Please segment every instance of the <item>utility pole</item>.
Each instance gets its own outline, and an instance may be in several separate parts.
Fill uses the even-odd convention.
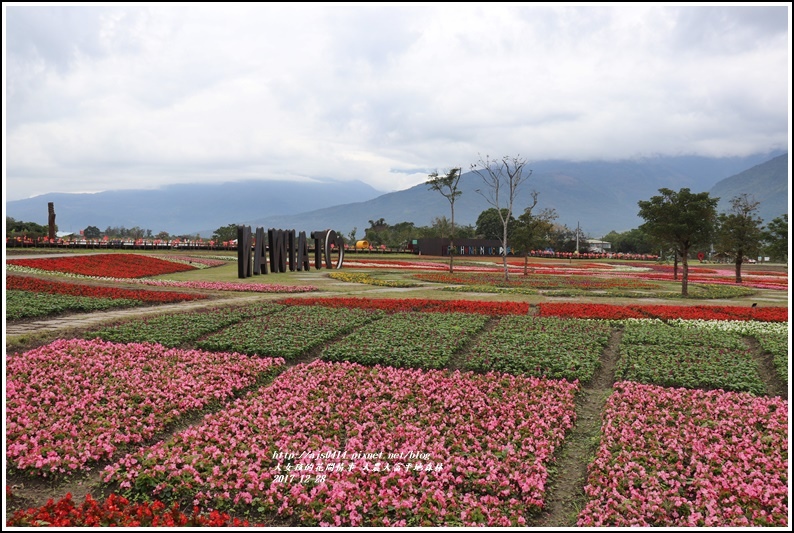
[[[579,221],[577,221],[576,241],[576,253],[578,256],[579,252],[579,234],[580,230]]]

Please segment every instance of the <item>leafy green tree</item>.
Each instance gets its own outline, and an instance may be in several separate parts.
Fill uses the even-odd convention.
[[[384,242],[386,246],[393,249],[404,250],[417,231],[413,222],[404,221],[390,226],[384,233]]]
[[[659,250],[655,248],[654,243],[649,238],[640,228],[635,228],[622,233],[618,233],[614,230],[604,236],[602,240],[611,243],[611,251],[618,253],[649,254]]]
[[[550,246],[557,252],[575,252],[577,248],[577,235],[579,238],[580,247],[584,240],[584,231],[580,228],[570,228],[566,225],[561,225],[552,223],[552,227],[548,234],[548,241]]]
[[[718,226],[716,247],[719,252],[734,256],[735,272],[735,283],[742,283],[741,266],[746,256],[754,257],[760,252],[762,236],[762,220],[756,216],[760,202],[754,200],[752,196],[745,193],[735,197],[731,201],[731,213],[721,213],[718,218]]]
[[[370,228],[365,229],[365,239],[370,242],[370,245],[377,246],[385,244],[386,237],[385,233],[389,227],[384,218],[380,218],[376,220],[369,220]]]
[[[508,221],[508,238],[511,234],[516,222],[515,218],[511,216],[507,218],[507,208],[502,209],[501,216],[497,208],[489,208],[480,213],[477,219],[475,227],[476,235],[484,239],[502,240],[503,234],[503,225],[502,220],[506,217]]]
[[[454,208],[455,200],[463,193],[458,189],[458,185],[461,175],[461,168],[451,168],[445,176],[440,176],[437,171],[433,172],[426,183],[430,189],[438,192],[449,201],[451,210],[450,233],[450,255],[449,272],[453,274],[454,244]]]
[[[448,238],[452,235],[451,224],[449,219],[445,216],[433,218],[429,227],[423,228],[424,236],[436,238]]]
[[[788,214],[784,214],[775,218],[766,225],[762,233],[766,253],[772,258],[776,260],[781,260],[787,263],[789,255],[788,252],[789,235],[788,220]]]
[[[657,242],[669,244],[675,251],[675,255],[682,259],[682,296],[688,297],[688,256],[693,247],[710,243],[715,227],[717,217],[716,208],[719,198],[710,198],[708,192],[698,193],[691,193],[688,188],[683,188],[678,192],[662,187],[658,196],[653,196],[649,201],[639,201],[639,216],[647,221],[639,227]]]
[[[492,159],[487,154],[484,160],[480,157],[479,161],[471,166],[472,170],[482,179],[485,186],[485,192],[477,188],[476,192],[485,198],[487,202],[495,208],[502,224],[502,233],[500,238],[502,249],[504,276],[505,282],[509,279],[507,261],[509,226],[513,211],[514,203],[522,184],[531,176],[532,170],[526,169],[527,160],[519,156],[513,157],[504,156],[501,160]]]
[[[97,239],[101,237],[101,232],[99,228],[95,226],[87,226],[83,231],[83,236],[87,239]]]
[[[557,219],[558,215],[554,209],[546,208],[533,215],[533,210],[537,204],[538,192],[532,191],[532,205],[526,208],[516,221],[511,237],[514,249],[523,254],[524,258],[524,276],[527,276],[528,257],[531,250],[544,246],[548,241],[548,235],[552,229],[553,225],[553,221]]]
[[[211,239],[217,243],[232,241],[237,239],[237,224],[232,223],[225,226],[219,228],[215,230],[211,238]]]
[[[49,235],[49,226],[31,222],[18,221],[11,217],[6,217],[6,237],[12,238],[21,237],[26,237],[32,239],[37,239]]]

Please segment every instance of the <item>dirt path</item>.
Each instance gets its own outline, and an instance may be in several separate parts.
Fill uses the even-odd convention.
[[[535,526],[553,528],[575,526],[578,513],[585,503],[584,487],[587,479],[587,467],[593,458],[599,442],[601,426],[601,416],[606,400],[612,392],[622,330],[615,328],[600,360],[600,366],[590,383],[583,386],[577,398],[576,415],[576,424],[567,437],[557,457],[557,462],[550,485],[546,511],[539,517]]]
[[[788,385],[778,376],[773,363],[773,356],[765,352],[758,341],[754,338],[746,337],[745,341],[751,349],[754,358],[758,366],[759,374],[766,387],[766,394],[769,396],[779,396],[786,400],[789,400]]]

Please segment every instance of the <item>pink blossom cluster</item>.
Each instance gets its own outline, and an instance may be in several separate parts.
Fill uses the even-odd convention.
[[[244,504],[305,525],[342,526],[379,525],[525,525],[527,516],[543,508],[550,460],[575,420],[575,396],[579,383],[508,375],[412,370],[317,361],[288,369],[270,385],[253,392],[172,439],[127,456],[105,469],[102,481],[119,483],[121,488],[158,498],[164,494],[220,508]],[[294,474],[294,481],[277,478]],[[298,477],[312,478],[300,483]]]
[[[595,460],[591,465],[586,493],[590,500],[579,516],[577,525],[587,527],[646,527],[650,526],[697,527],[788,526],[788,402],[779,398],[756,397],[746,393],[666,388],[630,382],[617,383],[605,409],[602,440]]]
[[[169,349],[155,343],[117,344],[102,340],[56,340],[47,346],[7,357],[6,390],[6,458],[18,468],[45,475],[85,469],[89,462],[108,458],[131,443],[139,444],[151,438],[185,413],[231,397],[234,391],[251,385],[264,375],[273,373],[285,362],[281,359],[253,358],[235,353],[213,353],[195,350]]]

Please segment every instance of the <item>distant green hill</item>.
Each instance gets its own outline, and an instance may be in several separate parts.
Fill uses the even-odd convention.
[[[757,165],[742,172],[724,179],[715,184],[709,192],[711,197],[719,197],[718,212],[729,212],[731,207],[731,200],[735,197],[745,193],[751,195],[759,203],[758,216],[766,223],[783,214],[788,213],[789,181],[788,154],[784,154],[761,164]]]

